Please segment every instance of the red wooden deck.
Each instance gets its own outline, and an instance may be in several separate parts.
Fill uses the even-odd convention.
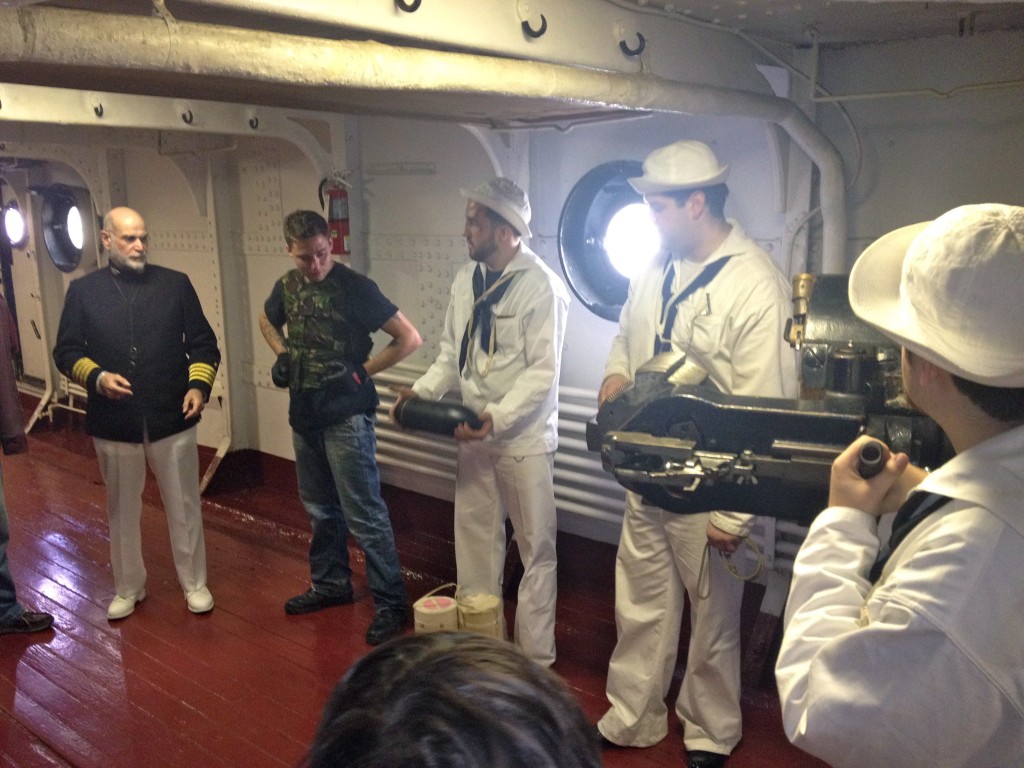
[[[109,623],[104,612],[112,594],[104,495],[91,445],[75,423],[54,427],[43,421],[32,431],[29,454],[4,458],[2,464],[12,531],[9,554],[21,604],[56,615],[54,630],[34,635],[0,636],[0,766],[102,768],[178,766],[270,768],[297,765],[314,731],[323,703],[336,680],[354,660],[369,650],[362,639],[373,613],[358,551],[354,549],[357,603],[306,616],[285,616],[282,602],[306,588],[308,534],[287,463],[252,454],[229,455],[204,499],[210,586],[217,604],[212,614],[190,615],[175,578],[164,517],[154,485],[147,486],[143,526],[148,573],[147,598],[128,619]],[[605,710],[604,675],[615,636],[612,606],[614,547],[567,536],[559,539],[558,672],[576,694],[592,721]],[[387,488],[411,600],[453,577],[450,504]],[[746,685],[744,696],[745,737],[729,762],[730,768],[812,768],[822,764],[788,745],[780,727],[779,708],[770,672]],[[668,738],[654,748],[609,750],[604,756],[606,766],[683,765],[681,728],[673,724]],[[751,594],[749,613],[756,613],[757,594]]]

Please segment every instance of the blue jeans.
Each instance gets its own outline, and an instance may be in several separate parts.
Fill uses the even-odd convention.
[[[367,579],[377,609],[406,607],[407,598],[388,510],[381,496],[379,473],[375,457],[376,443],[373,419],[365,414],[358,414],[317,432],[292,432],[300,498],[310,518],[312,537],[310,548],[311,581],[315,590],[324,595],[337,596],[351,588],[351,572],[347,542],[349,532],[365,555]]]
[[[14,584],[10,571],[6,552],[9,539],[9,523],[3,487],[2,473],[0,473],[0,622],[6,623],[18,619],[23,613],[22,607],[17,603]]]

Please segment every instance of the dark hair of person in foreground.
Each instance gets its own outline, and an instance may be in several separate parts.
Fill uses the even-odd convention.
[[[599,749],[579,705],[559,677],[526,658],[513,645],[485,636],[462,631],[401,636],[378,647],[354,664],[331,693],[305,763],[310,768],[568,768],[601,766]]]

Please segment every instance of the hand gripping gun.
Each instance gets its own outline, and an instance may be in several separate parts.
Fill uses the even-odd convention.
[[[603,466],[624,487],[643,496],[646,502],[679,514],[726,510],[808,522],[826,505],[832,460],[863,432],[874,436],[894,450],[908,453],[913,463],[934,468],[953,454],[941,429],[930,419],[909,407],[902,392],[899,347],[852,315],[847,298],[847,275],[800,275],[794,279],[794,314],[786,328],[787,341],[800,352],[801,399],[726,396],[707,380],[704,370],[674,351],[657,355],[638,369],[631,386],[607,401],[587,426],[588,449],[600,453]]]

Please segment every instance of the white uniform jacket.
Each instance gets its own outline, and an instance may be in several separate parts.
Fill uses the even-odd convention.
[[[776,672],[786,733],[794,744],[837,767],[874,768],[897,765],[903,768],[1018,768],[1024,765],[1024,427],[1018,427],[965,451],[927,477],[918,488],[954,499],[919,523],[893,553],[874,588],[866,578],[880,548],[877,519],[853,508],[831,507],[819,515],[797,557]]]
[[[792,290],[777,266],[758,245],[747,237],[737,222],[729,219],[732,229],[723,244],[700,266],[689,264],[690,279],[676,280],[672,296],[680,294],[703,267],[729,255],[733,258],[707,286],[698,290],[680,304],[671,336],[673,347],[706,370],[710,379],[719,389],[730,394],[769,397],[796,397],[798,393],[796,354],[784,339],[786,323],[792,313]],[[632,381],[637,368],[653,357],[655,337],[660,333],[659,321],[662,305],[662,285],[669,254],[663,254],[631,284],[627,301],[622,310],[618,335],[614,338],[603,376],[619,374]],[[750,516],[715,512],[710,519],[718,528],[737,535],[747,534]]]
[[[500,455],[534,455],[554,452],[557,446],[557,404],[561,354],[569,303],[569,295],[562,281],[524,244],[504,271],[517,273],[506,293],[492,309],[496,332],[496,349],[492,357],[480,345],[479,328],[470,341],[466,376],[459,373],[459,361],[462,337],[472,315],[473,299],[472,277],[479,264],[471,261],[460,268],[454,279],[438,356],[426,372],[412,387],[417,395],[426,399],[438,399],[447,392],[458,390],[465,405],[477,413],[490,412],[493,423],[493,434],[479,444],[484,449]]]

